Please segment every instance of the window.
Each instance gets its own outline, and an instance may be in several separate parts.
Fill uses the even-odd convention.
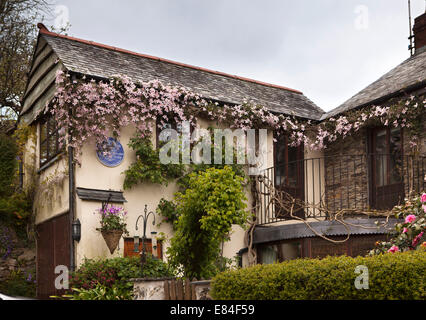
[[[277,190],[282,191],[299,200],[304,200],[304,146],[293,147],[289,146],[288,136],[280,135],[274,145],[274,165],[275,187]],[[287,209],[279,206],[277,201],[275,212],[275,216],[281,218],[289,218],[289,213]],[[300,217],[304,218],[304,210],[301,208],[296,206],[293,214]]]
[[[45,119],[40,123],[40,167],[42,166],[59,154],[63,149],[59,147],[59,137],[60,131],[56,124],[56,123],[53,117],[49,117]]]
[[[293,147],[289,146],[288,136],[280,136],[277,141],[274,145],[275,149],[275,182],[276,186],[288,187],[291,186],[299,186],[302,182],[301,178],[304,154],[303,156],[303,147]]]
[[[130,257],[135,256],[140,257],[140,255],[142,251],[142,238],[141,240],[140,238],[137,246],[137,250],[135,250],[135,247],[134,238],[124,238],[124,257]],[[145,239],[145,246],[147,255],[153,254],[152,253],[152,239]],[[157,243],[157,257],[162,260],[162,244],[159,240]]]
[[[403,155],[402,144],[403,138],[402,131],[397,128],[376,128],[371,131],[370,149],[371,157],[370,167],[371,166],[371,206],[376,209],[390,209],[402,199],[404,194],[403,175]]]
[[[257,252],[258,254],[258,262],[262,264],[271,264],[277,262],[281,262],[289,260],[297,259],[302,257],[302,242],[299,240],[286,240],[275,243],[271,243],[260,245],[259,244]]]

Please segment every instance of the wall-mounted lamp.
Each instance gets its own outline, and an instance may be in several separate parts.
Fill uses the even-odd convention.
[[[81,237],[81,224],[79,219],[77,219],[72,222],[72,239],[78,242],[80,241]]]
[[[152,231],[151,233],[152,245],[152,254],[154,258],[158,258],[157,245],[157,240],[156,236],[157,232],[156,231]]]

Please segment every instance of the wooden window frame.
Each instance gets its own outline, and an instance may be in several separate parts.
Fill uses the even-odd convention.
[[[376,155],[375,151],[376,149],[376,141],[375,137],[377,132],[381,130],[386,130],[386,155],[389,155],[386,159],[386,178],[383,185],[389,185],[390,180],[390,172],[391,174],[390,167],[391,167],[390,163],[390,147],[391,129],[393,128],[387,127],[376,127],[371,129],[370,137],[371,145],[370,153],[374,158]],[[404,137],[403,128],[400,128],[401,146],[401,158],[405,157],[404,156]],[[372,182],[375,186],[376,182],[377,184],[376,177],[377,174],[375,165],[372,165]]]
[[[40,122],[39,150],[39,162],[40,168],[47,164],[59,154],[64,150],[59,147],[59,134],[60,129],[57,125],[55,119],[51,116],[47,117],[44,117]],[[45,126],[46,133],[46,137],[42,141],[42,134],[43,126]],[[42,160],[43,148],[46,148],[46,158]],[[51,144],[53,140],[53,144]]]
[[[378,126],[369,129],[368,134],[368,139],[369,147],[368,145],[369,159],[368,158],[369,173],[370,173],[368,182],[369,186],[369,202],[371,207],[378,209],[385,209],[380,207],[380,202],[378,198],[377,194],[381,194],[381,192],[377,193],[377,189],[380,188],[384,191],[386,187],[393,186],[398,186],[400,183],[402,190],[404,187],[404,178],[405,177],[401,176],[401,182],[395,183],[390,183],[391,179],[391,162],[390,143],[391,133],[392,127]],[[377,184],[377,173],[376,162],[377,154],[375,153],[376,149],[376,133],[381,130],[386,130],[386,155],[388,155],[385,160],[386,160],[386,170],[382,186]],[[404,156],[404,132],[403,128],[400,128],[401,148],[401,159],[403,162]]]
[[[289,193],[294,197],[302,201],[305,201],[305,175],[304,171],[305,169],[304,152],[304,144],[294,148],[296,148],[297,155],[296,166],[296,175],[295,177],[297,186],[295,188],[290,186],[289,181],[289,139],[288,135],[282,136],[276,136],[274,133],[274,137],[277,141],[273,145],[274,169],[274,187],[278,189],[282,189]],[[285,147],[284,161],[278,159],[278,145],[280,142],[280,138]],[[275,217],[287,219],[290,218],[286,211],[276,207]],[[285,169],[284,177],[285,179],[283,184],[280,177],[279,185],[277,182],[277,169],[280,167]],[[305,212],[303,208],[297,209],[292,213],[301,218],[305,218]]]

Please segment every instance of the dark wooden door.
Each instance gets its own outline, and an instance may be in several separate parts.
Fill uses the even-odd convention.
[[[37,230],[37,298],[42,299],[47,299],[53,295],[60,295],[64,294],[64,290],[57,290],[55,287],[55,278],[60,274],[55,274],[55,267],[59,265],[70,267],[70,237],[69,214],[64,214],[37,225],[36,232]]]
[[[274,144],[274,164],[275,188],[279,191],[281,190],[288,194],[295,199],[304,200],[304,149],[303,145],[296,147],[289,146],[288,136],[280,136]],[[289,217],[290,212],[287,208],[283,208],[276,204],[276,216],[282,218]],[[293,211],[293,214],[299,217],[305,217],[304,210],[299,207],[301,206],[296,206]]]
[[[383,210],[390,209],[401,201],[404,198],[402,139],[402,131],[398,128],[377,128],[371,131],[370,155],[371,177],[370,181],[371,189],[371,205],[374,209]]]

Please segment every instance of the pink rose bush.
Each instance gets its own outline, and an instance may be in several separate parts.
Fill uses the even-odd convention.
[[[416,216],[412,214],[408,215],[405,219],[405,223],[411,223],[415,221],[416,220]]]
[[[398,247],[398,246],[393,245],[393,246],[387,251],[392,253],[399,252],[400,251]]]
[[[426,193],[423,193],[405,200],[405,203],[399,206],[395,206],[392,210],[396,217],[403,220],[403,222],[397,224],[392,233],[392,239],[387,242],[376,242],[376,248],[371,251],[370,254],[375,254],[387,252],[392,253],[411,250],[415,250],[423,247],[423,244],[426,239],[425,233],[426,225],[425,209],[426,205]]]

